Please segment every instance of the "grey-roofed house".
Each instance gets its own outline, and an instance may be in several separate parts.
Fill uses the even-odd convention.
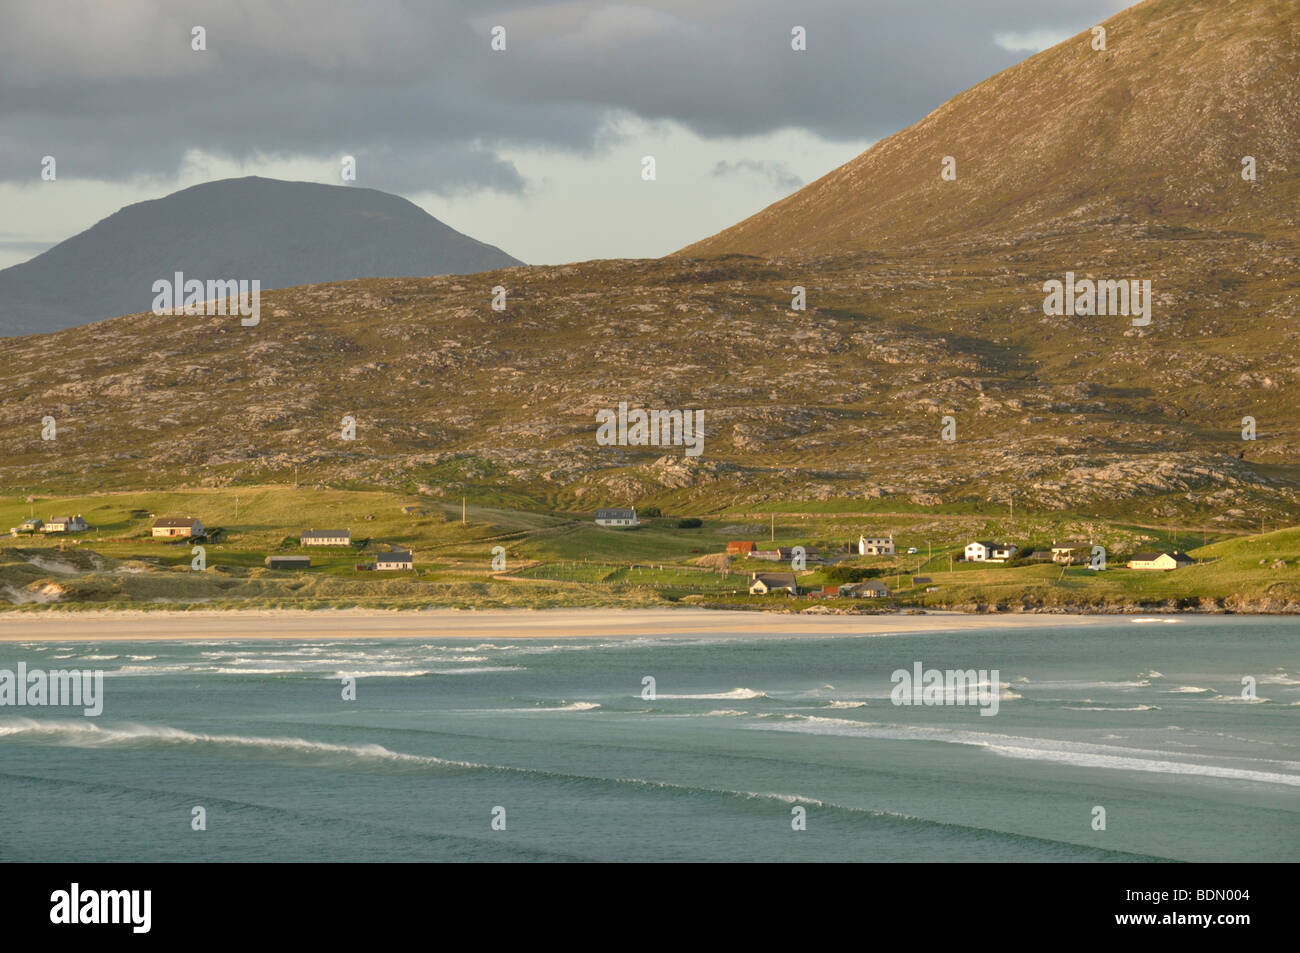
[[[413,570],[413,554],[408,551],[390,551],[376,555],[376,570]]]
[[[752,573],[752,580],[749,589],[750,594],[766,594],[776,592],[785,591],[792,595],[797,595],[797,581],[794,573],[756,573]]]
[[[890,595],[890,591],[886,583],[878,578],[859,582],[845,584],[840,587],[839,594],[844,597],[861,598],[875,598],[886,597]]]
[[[639,526],[639,521],[636,515],[635,508],[601,508],[596,511],[595,520],[597,525],[608,527],[626,527]]]
[[[169,517],[156,520],[152,529],[152,537],[195,537],[203,535],[204,531],[203,525],[198,518],[191,517],[177,518]]]
[[[1195,560],[1185,553],[1178,551],[1149,551],[1137,553],[1128,560],[1126,568],[1144,570],[1168,571],[1187,566],[1195,565]]]
[[[47,533],[76,532],[85,531],[89,526],[79,514],[75,516],[51,517],[43,526],[42,531]]]
[[[967,561],[1003,562],[1012,559],[1019,548],[1014,545],[1007,543],[999,543],[988,541],[973,541],[965,546],[965,557]]]
[[[309,529],[301,533],[300,544],[304,546],[350,546],[352,542],[349,529],[337,529],[321,530]]]

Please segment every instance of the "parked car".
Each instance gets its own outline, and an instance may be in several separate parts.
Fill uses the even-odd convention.
[[[909,554],[918,554],[918,547],[909,547],[906,552]]]

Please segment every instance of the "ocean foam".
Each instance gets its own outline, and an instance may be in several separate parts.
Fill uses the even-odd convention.
[[[656,699],[693,700],[734,700],[764,698],[768,696],[763,692],[746,688],[736,688],[730,691],[721,693],[677,694],[656,693]]]
[[[759,723],[742,726],[748,730],[783,731],[818,735],[833,735],[884,740],[933,741],[984,748],[1002,756],[1055,762],[1084,767],[1099,767],[1160,773],[1196,775],[1233,780],[1246,780],[1300,786],[1300,762],[1234,758],[1284,768],[1291,773],[1168,760],[1165,752],[1051,739],[1012,736],[958,729],[893,725],[814,716],[793,716],[798,722]]]
[[[1104,707],[1100,706],[1082,707],[1078,707],[1064,706],[1065,710],[1076,711],[1098,711],[1113,712],[1144,711],[1159,710],[1158,706],[1139,704],[1140,705],[1125,707]]]

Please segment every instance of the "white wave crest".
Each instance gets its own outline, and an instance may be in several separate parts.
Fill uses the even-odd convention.
[[[656,693],[656,699],[693,700],[734,700],[763,698],[767,697],[764,692],[742,687],[727,692],[715,693],[687,694],[676,694]]]

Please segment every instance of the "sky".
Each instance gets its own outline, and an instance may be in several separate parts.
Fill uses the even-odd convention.
[[[0,268],[24,261],[125,206],[212,179],[251,175],[374,188],[404,196],[453,227],[532,264],[660,256],[721,230],[813,181],[982,80],[1111,16],[1128,0],[657,0],[635,3],[555,0],[6,0],[0,10]],[[355,181],[342,178],[343,156],[355,157]],[[54,181],[41,178],[46,156],[54,157]],[[803,27],[806,49],[793,50],[794,28]],[[654,156],[655,180],[642,178],[646,156]]]

